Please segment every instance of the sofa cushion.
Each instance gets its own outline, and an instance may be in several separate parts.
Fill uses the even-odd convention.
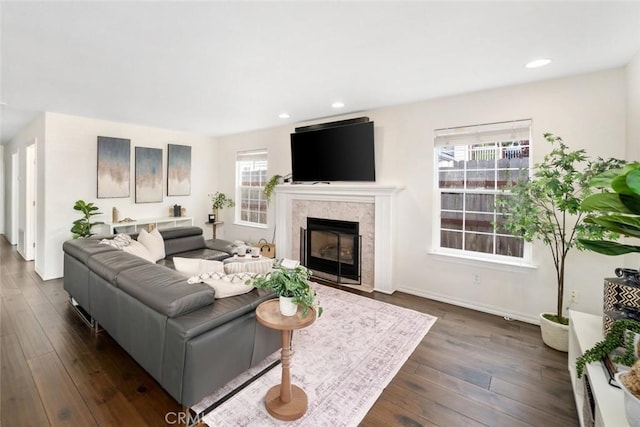
[[[183,258],[196,258],[208,260],[215,260],[220,261],[229,257],[227,253],[206,248],[201,249],[193,250],[190,251],[182,252],[176,255]],[[168,255],[167,258],[173,258],[173,256]]]
[[[63,242],[63,251],[85,264],[90,257],[98,253],[118,251],[115,248],[108,245],[99,245],[100,240],[95,238],[90,238],[84,239],[80,238],[78,239],[70,240]]]
[[[195,236],[190,236],[173,238],[165,240],[165,251],[167,256],[177,254],[194,250],[200,250],[206,247],[205,242],[204,236],[200,235]]]
[[[117,278],[117,286],[122,290],[157,311],[168,317],[177,317],[206,306],[214,302],[214,290],[202,284],[188,284],[185,278],[175,271],[153,264],[147,264],[122,271]]]
[[[143,244],[147,249],[150,253],[153,259],[153,263],[161,259],[165,258],[165,247],[164,240],[158,229],[154,228],[151,232],[147,232],[146,230],[142,229],[139,234],[137,241]]]
[[[277,297],[272,290],[253,288],[251,292],[231,298],[216,300],[215,304],[205,307],[182,316],[169,319],[167,323],[167,333],[175,333],[180,337],[180,341],[185,341],[228,322],[245,314],[254,311],[260,303]]]
[[[225,240],[221,239],[217,239],[213,240],[207,240],[206,245],[208,248],[228,253],[232,255],[237,253],[237,249],[238,245],[230,241]]]
[[[86,263],[90,270],[110,283],[117,286],[116,279],[120,272],[127,269],[144,265],[151,265],[148,261],[136,256],[114,249],[113,251],[105,252],[96,254],[89,258]],[[101,245],[105,247],[110,247],[105,245]]]
[[[182,227],[174,227],[160,230],[160,233],[165,241],[182,237],[197,236],[204,234],[202,228],[194,226],[186,226]]]

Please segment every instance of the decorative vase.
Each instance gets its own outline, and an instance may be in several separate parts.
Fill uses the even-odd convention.
[[[564,352],[568,352],[568,338],[569,326],[560,324],[546,319],[543,315],[549,313],[542,313],[540,316],[540,326],[543,342],[548,346],[556,350]]]
[[[624,274],[627,274],[627,270],[621,269],[616,269],[616,274],[620,276],[619,278],[604,278],[603,318],[603,335],[605,336],[609,332],[615,321],[626,316],[616,317],[616,314],[624,314],[624,309],[632,310],[635,309],[640,309],[640,286],[636,285],[634,281],[630,281]]]
[[[623,391],[624,395],[624,400],[625,414],[630,427],[640,427],[640,399],[631,393],[631,391],[626,387],[621,378],[623,376],[628,372],[619,372],[615,374],[615,378],[618,384]]]
[[[293,303],[293,297],[289,297],[279,296],[279,305],[280,311],[283,316],[294,316],[297,312],[297,308],[298,308],[297,304]]]

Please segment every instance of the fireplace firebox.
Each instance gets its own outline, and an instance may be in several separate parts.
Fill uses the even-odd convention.
[[[360,256],[361,238],[359,234],[359,223],[357,222],[307,217],[307,230],[301,230],[301,257],[304,265],[313,271],[315,276],[326,279],[327,275],[337,283],[360,284],[360,268],[361,260]]]

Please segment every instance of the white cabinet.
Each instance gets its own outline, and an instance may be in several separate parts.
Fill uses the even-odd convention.
[[[138,220],[130,222],[106,223],[103,224],[103,233],[108,234],[115,234],[116,230],[121,233],[137,233],[143,228],[149,231],[150,225],[159,229],[169,228],[183,226],[193,226],[193,217],[164,217],[162,218],[154,218]]]
[[[595,362],[586,366],[582,378],[577,379],[575,359],[603,339],[602,330],[603,326],[602,317],[570,310],[569,315],[570,319],[569,342],[568,365],[571,377],[576,404],[581,426],[586,426],[583,411],[585,397],[584,388],[584,376],[588,377],[591,387],[595,409],[593,414],[596,427],[624,427],[628,425],[625,415],[622,390],[609,385],[607,375],[604,370],[601,362]]]

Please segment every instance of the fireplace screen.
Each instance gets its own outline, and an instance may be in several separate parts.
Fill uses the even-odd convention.
[[[360,277],[360,245],[359,226],[358,222],[340,221],[316,218],[307,218],[307,230],[302,230],[303,240],[303,257],[306,266],[316,273],[321,272],[336,277],[336,281],[340,283],[345,279],[359,283]]]

